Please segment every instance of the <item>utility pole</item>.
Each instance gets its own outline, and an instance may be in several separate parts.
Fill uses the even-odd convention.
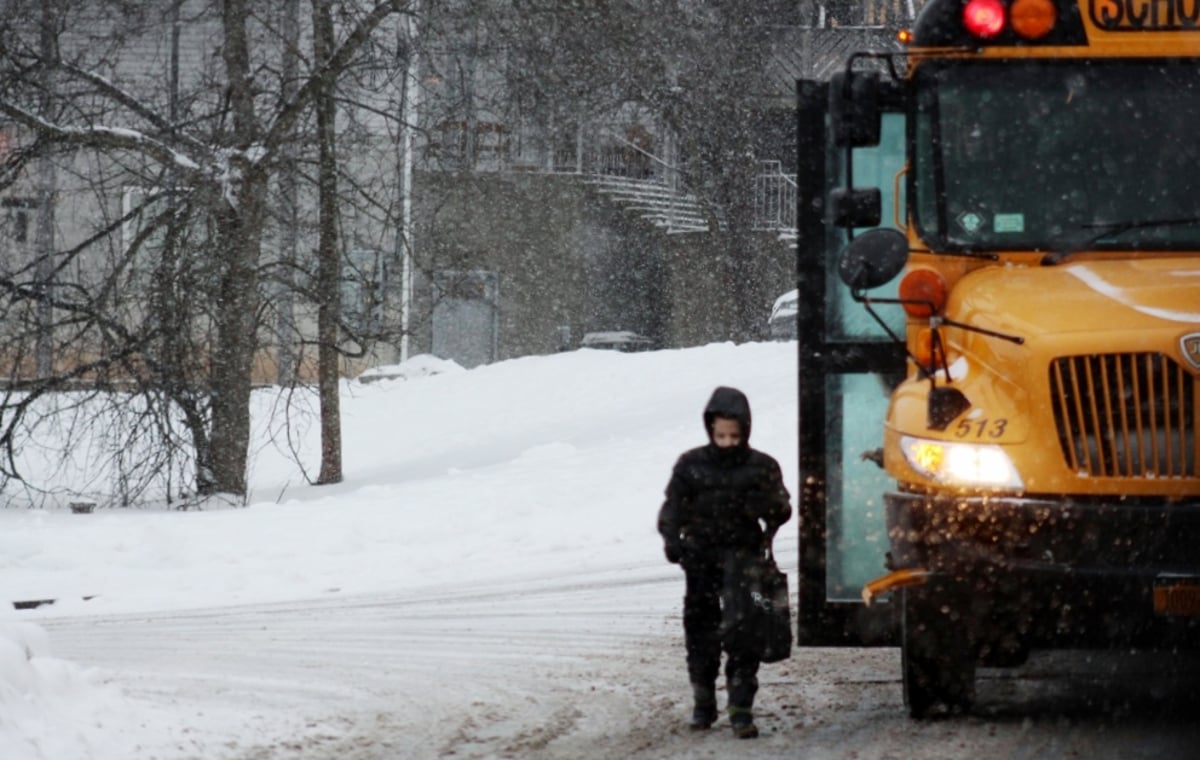
[[[54,361],[53,332],[53,308],[51,303],[50,282],[54,269],[55,228],[56,168],[50,155],[42,155],[37,160],[36,176],[37,218],[35,230],[35,276],[38,299],[36,310],[35,368],[37,378],[46,378],[52,374]],[[55,29],[56,23],[52,3],[45,3],[41,9],[40,53],[43,63],[41,78],[42,88],[43,118],[54,120],[47,112],[53,103],[54,75],[57,53]]]
[[[419,110],[420,92],[418,79],[417,26],[414,3],[411,12],[401,17],[399,33],[405,58],[406,73],[402,80],[400,103],[400,127],[398,145],[398,187],[400,199],[400,225],[395,243],[401,268],[400,279],[400,312],[401,332],[398,359],[402,362],[409,359],[411,314],[413,299],[413,245],[412,222],[413,145]]]
[[[289,386],[295,381],[297,360],[295,347],[296,329],[294,307],[295,266],[298,256],[299,225],[298,202],[298,137],[293,127],[291,139],[283,141],[282,152],[285,158],[280,177],[280,190],[284,216],[276,297],[276,331],[278,343],[276,357],[276,379],[279,386]],[[290,101],[296,96],[300,37],[299,10],[300,0],[285,0],[283,24],[284,49],[282,62],[283,92],[285,100]]]

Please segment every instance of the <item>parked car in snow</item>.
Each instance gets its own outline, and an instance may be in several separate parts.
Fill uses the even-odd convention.
[[[579,345],[584,348],[616,350],[626,352],[647,351],[655,348],[655,342],[650,338],[631,331],[606,331],[602,332],[590,332],[585,334]]]

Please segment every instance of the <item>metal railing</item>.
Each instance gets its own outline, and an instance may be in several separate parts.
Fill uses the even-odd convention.
[[[649,191],[657,188],[677,196],[680,212],[693,212],[697,208],[695,198],[689,198],[681,180],[680,159],[677,147],[669,135],[659,135],[660,155],[624,137],[615,127],[599,126],[578,130],[573,141],[542,142],[538,148],[515,151],[504,141],[495,145],[493,150],[475,153],[472,170],[477,171],[504,171],[584,175],[590,177],[629,181],[643,186]],[[784,174],[780,160],[761,161],[760,173],[754,178],[752,229],[763,231],[795,232],[796,224],[797,183],[795,174]],[[461,154],[445,153],[436,149],[425,154],[433,167],[445,169],[461,169]]]
[[[762,171],[755,177],[754,196],[754,230],[795,230],[797,225],[797,179],[795,174],[783,174],[781,161],[761,161]]]

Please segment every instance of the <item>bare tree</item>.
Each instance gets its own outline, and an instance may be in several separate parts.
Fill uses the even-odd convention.
[[[245,494],[251,379],[265,303],[260,285],[271,186],[297,122],[310,112],[321,89],[354,61],[387,17],[408,11],[405,0],[378,0],[366,6],[347,0],[329,11],[340,20],[341,35],[289,91],[278,82],[279,36],[261,23],[265,4],[251,0],[224,0],[211,15],[197,7],[197,17],[213,18],[219,56],[203,63],[206,74],[181,96],[178,118],[172,119],[161,94],[133,90],[101,72],[116,70],[117,41],[102,50],[80,46],[101,18],[111,25],[114,41],[121,26],[144,29],[162,20],[146,19],[146,8],[76,9],[69,2],[41,4],[51,16],[55,44],[45,44],[14,24],[3,31],[5,44],[0,51],[0,112],[24,134],[23,143],[5,159],[2,177],[11,188],[25,181],[27,165],[49,156],[63,163],[94,163],[106,175],[105,198],[131,177],[156,190],[134,208],[105,223],[79,245],[41,258],[54,263],[52,278],[35,277],[32,284],[10,276],[0,287],[15,306],[24,303],[74,316],[55,325],[59,333],[78,322],[75,339],[94,360],[65,366],[40,381],[35,392],[48,393],[75,378],[95,377],[101,369],[120,367],[123,375],[171,393],[173,401],[183,404],[195,447],[195,487],[201,493]],[[119,234],[135,217],[142,223],[134,243],[164,236],[158,308],[142,309],[164,318],[131,320],[139,308],[120,296],[120,273],[132,267],[141,244],[125,245]],[[86,280],[72,276],[70,264],[103,249],[118,253],[107,275]],[[183,273],[196,285],[183,308],[167,284]],[[17,427],[9,415],[3,442],[11,447]],[[21,2],[11,2],[8,18],[20,18]],[[52,73],[55,89],[44,86]]]

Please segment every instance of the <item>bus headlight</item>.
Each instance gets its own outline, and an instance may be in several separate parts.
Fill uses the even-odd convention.
[[[933,480],[949,485],[1012,489],[1023,490],[1023,482],[1007,453],[999,446],[939,441],[906,436],[901,436],[901,447],[909,466],[917,472]]]

